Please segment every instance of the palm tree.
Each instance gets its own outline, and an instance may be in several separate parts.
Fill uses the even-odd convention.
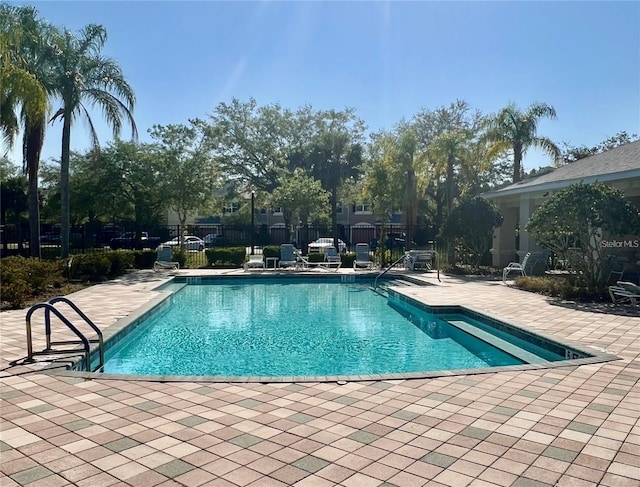
[[[453,202],[456,195],[455,178],[455,168],[467,161],[468,146],[471,139],[471,130],[459,129],[442,133],[434,138],[427,150],[425,154],[428,160],[432,163],[436,179],[444,174],[446,184],[447,206],[447,215],[451,214],[453,207]]]
[[[29,180],[29,193],[30,256],[40,257],[39,231],[40,227],[38,177],[41,150],[43,145],[46,125],[46,113],[49,107],[48,98],[51,88],[48,84],[48,73],[52,51],[48,41],[53,31],[51,26],[37,18],[37,11],[32,7],[12,7],[0,4],[0,54],[2,58],[0,72],[0,128],[7,147],[11,147],[19,129],[23,129],[23,164]],[[20,110],[20,118],[15,114]]]
[[[121,131],[123,118],[131,124],[133,140],[137,138],[137,128],[132,114],[135,98],[132,88],[124,78],[122,71],[116,61],[100,55],[107,38],[107,32],[103,26],[91,24],[84,27],[79,33],[77,37],[68,31],[58,36],[57,44],[60,54],[54,67],[54,79],[62,105],[52,118],[54,120],[61,118],[63,123],[61,161],[61,252],[63,257],[68,256],[69,250],[70,209],[69,202],[69,167],[71,130],[73,121],[77,118],[84,116],[88,122],[94,151],[99,151],[99,140],[86,104],[100,106],[107,122],[113,129],[114,137],[118,137]]]
[[[513,182],[515,183],[521,180],[521,164],[523,155],[529,147],[537,147],[553,157],[554,161],[560,161],[561,157],[560,149],[548,138],[537,136],[537,126],[540,119],[544,117],[555,119],[556,113],[553,107],[544,103],[533,103],[524,113],[512,103],[501,110],[494,116],[489,119],[486,137],[490,144],[487,155],[490,160],[494,160],[509,150],[513,152],[514,163],[513,172]]]

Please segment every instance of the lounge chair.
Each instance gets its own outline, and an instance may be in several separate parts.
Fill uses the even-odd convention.
[[[521,263],[515,262],[510,262],[503,270],[503,283],[507,280],[508,275],[513,272],[518,272],[522,276],[526,276],[526,270],[527,263],[532,253],[528,252]]]
[[[434,252],[429,250],[412,250],[405,253],[405,257],[404,262],[405,269],[412,270],[412,271],[422,269],[429,271],[431,271],[432,267]]]
[[[263,257],[263,255],[249,255],[249,259],[244,265],[244,270],[246,271],[250,269],[252,269],[259,268],[264,270],[265,268],[265,263]]]
[[[327,247],[324,252],[325,256],[324,262],[321,262],[319,266],[326,269],[336,271],[341,266],[342,262],[340,256],[334,247]]]
[[[370,248],[369,244],[365,243],[357,243],[356,246],[356,257],[353,263],[353,269],[356,270],[360,267],[372,269],[374,264],[370,259]]]
[[[629,303],[633,305],[640,305],[640,286],[630,282],[617,281],[616,285],[609,286],[608,290],[613,303],[620,304],[625,303]]]
[[[280,259],[278,264],[280,268],[291,267],[298,268],[298,262],[297,253],[295,247],[291,244],[282,244],[280,251]]]
[[[157,249],[157,257],[154,263],[153,268],[156,272],[163,270],[179,270],[179,262],[175,262],[171,261],[172,255],[172,247],[167,245],[160,245]]]

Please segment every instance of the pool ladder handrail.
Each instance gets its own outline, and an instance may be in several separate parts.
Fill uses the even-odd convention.
[[[404,253],[403,255],[391,264],[385,269],[378,274],[375,279],[373,289],[376,290],[377,288],[377,283],[378,279],[384,275],[402,260],[404,260],[405,256]]]
[[[406,251],[404,254],[376,276],[374,283],[373,290],[375,291],[377,288],[377,284],[378,278],[382,277],[385,274],[390,270],[398,263],[402,260],[408,255]],[[436,250],[434,253],[436,260],[437,278],[440,283],[440,273],[439,256]]]
[[[86,370],[89,370],[93,372],[103,368],[104,364],[104,348],[102,331],[70,300],[64,297],[55,297],[48,301],[35,304],[27,311],[26,318],[27,348],[27,356],[26,363],[32,363],[35,361],[33,357],[37,355],[66,354],[78,353],[78,349],[69,349],[55,350],[51,346],[68,345],[83,345]],[[45,324],[46,348],[38,353],[33,351],[31,318],[34,312],[39,309],[44,309],[45,315]],[[98,339],[89,339],[68,319],[54,305],[59,302],[64,303],[71,307],[97,335]],[[79,340],[51,341],[51,312],[76,335]],[[99,363],[96,368],[91,369],[91,343],[98,343],[99,359]]]

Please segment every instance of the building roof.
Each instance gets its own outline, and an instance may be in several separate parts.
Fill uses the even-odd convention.
[[[640,140],[638,140],[557,168],[537,176],[532,177],[491,192],[485,193],[483,196],[489,199],[515,194],[562,188],[581,181],[588,183],[598,181],[602,182],[619,180],[640,178]]]

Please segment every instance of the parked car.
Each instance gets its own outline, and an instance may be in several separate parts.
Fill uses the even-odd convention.
[[[405,249],[406,235],[405,233],[389,233],[386,235],[385,246],[388,249]],[[372,251],[376,250],[380,243],[377,237],[370,240],[370,247]],[[415,248],[417,245],[413,240],[411,243],[411,248]]]
[[[185,249],[188,250],[202,251],[205,247],[205,242],[197,236],[188,235],[184,237]],[[163,245],[174,246],[180,246],[180,237],[173,238],[173,239],[163,243]]]
[[[226,239],[224,236],[216,234],[207,234],[203,239],[204,242],[206,247],[209,247],[225,245],[226,241]]]
[[[329,247],[334,247],[334,239],[330,237],[323,237],[316,240],[308,244],[308,253],[315,253],[324,252],[325,249]],[[346,252],[347,246],[342,240],[338,239],[338,252]]]
[[[405,233],[388,233],[385,242],[385,247],[388,249],[405,249],[406,235]],[[411,248],[414,248],[418,245],[412,241],[411,244]]]
[[[154,249],[160,244],[160,237],[150,237],[147,232],[141,232],[137,233],[133,232],[128,232],[111,239],[109,243],[110,247],[115,250],[120,249],[138,249],[138,250],[146,248]]]
[[[60,244],[61,242],[61,238],[59,233],[45,233],[40,236],[40,239],[41,243],[54,244]]]

